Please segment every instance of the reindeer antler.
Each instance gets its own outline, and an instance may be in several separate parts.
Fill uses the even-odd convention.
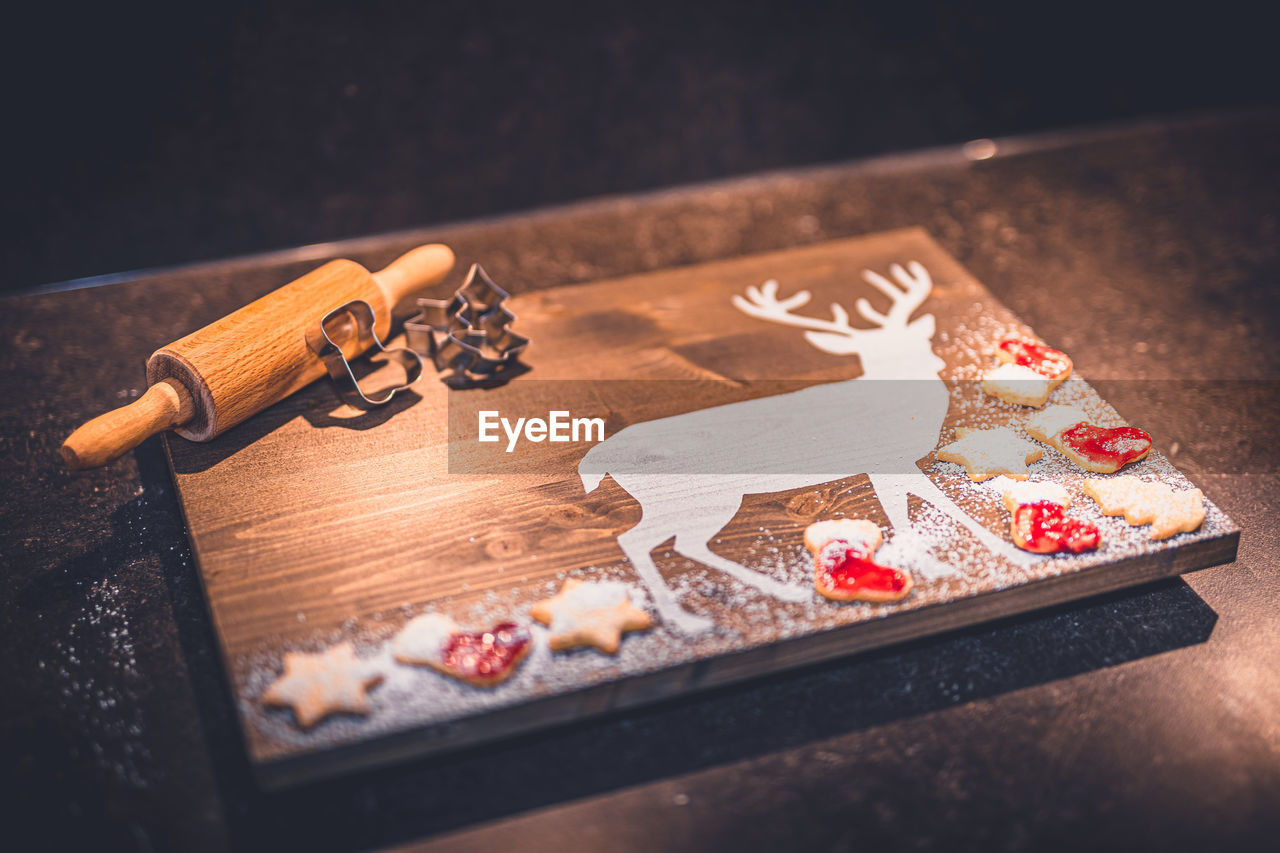
[[[882,313],[873,308],[865,298],[857,298],[855,308],[865,319],[884,327],[905,325],[914,311],[926,300],[933,286],[928,272],[919,262],[911,261],[907,266],[910,272],[898,264],[891,264],[890,271],[901,287],[894,284],[882,276],[870,270],[863,270],[862,277],[892,300],[888,313]]]
[[[751,316],[773,322],[807,329],[806,338],[811,344],[825,351],[840,354],[859,352],[871,331],[850,326],[848,312],[838,304],[831,304],[832,319],[828,320],[796,314],[792,311],[810,302],[810,292],[804,289],[785,299],[778,299],[778,281],[771,279],[759,287],[747,286],[746,298],[735,294],[731,300],[738,309]],[[864,298],[857,299],[854,305],[862,317],[888,332],[906,330],[911,314],[927,299],[932,287],[931,279],[926,269],[918,262],[910,261],[905,269],[899,264],[891,264],[890,271],[897,284],[870,270],[863,270],[864,279],[892,300],[889,310],[883,313],[877,310]]]
[[[759,287],[747,286],[747,298],[737,295],[732,296],[733,304],[740,310],[749,315],[774,322],[812,330],[818,330],[851,336],[856,335],[860,330],[850,326],[848,313],[839,304],[831,304],[833,319],[828,321],[791,313],[793,309],[801,307],[810,301],[811,295],[808,290],[800,291],[785,299],[777,299],[778,282],[772,278]]]

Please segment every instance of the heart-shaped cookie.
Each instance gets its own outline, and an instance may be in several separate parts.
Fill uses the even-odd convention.
[[[1142,458],[1148,454],[1152,445],[1151,436],[1143,430],[1128,426],[1108,428],[1085,422],[1081,422],[1058,433],[1058,440],[1077,454],[1100,466],[1114,466],[1111,470],[1117,470],[1127,464]]]
[[[420,616],[408,623],[396,638],[394,645],[395,659],[402,663],[428,666],[474,686],[485,687],[494,686],[508,679],[532,648],[532,637],[527,627],[513,622],[500,623],[487,630],[471,632],[462,630],[444,614],[431,613]]]
[[[1142,430],[1131,426],[1103,427],[1090,421],[1088,415],[1080,409],[1067,406],[1051,406],[1027,420],[1025,428],[1029,435],[1052,446],[1085,470],[1102,474],[1114,473],[1125,465],[1146,458],[1152,445],[1151,435]]]

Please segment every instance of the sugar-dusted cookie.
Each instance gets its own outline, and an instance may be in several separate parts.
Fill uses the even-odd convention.
[[[1083,491],[1097,502],[1103,514],[1113,516],[1122,514],[1128,524],[1135,526],[1151,524],[1150,538],[1154,540],[1166,539],[1178,533],[1194,531],[1200,527],[1205,517],[1202,491],[1198,489],[1175,491],[1170,485],[1160,482],[1144,482],[1130,475],[1111,478],[1089,478],[1084,481]]]
[[[1066,488],[1059,484],[1047,481],[1023,481],[1013,483],[1002,491],[1002,498],[1007,511],[1012,512],[1020,505],[1042,502],[1051,502],[1066,508],[1071,504],[1070,495]]]
[[[814,556],[814,588],[826,598],[838,601],[890,602],[903,599],[911,592],[914,582],[910,575],[898,569],[875,563],[872,557],[883,541],[879,526],[867,520],[839,519],[815,522],[806,528],[804,538],[805,546]]]
[[[997,345],[996,356],[1004,363],[1026,367],[1047,378],[1052,382],[1052,387],[1056,387],[1071,375],[1073,368],[1072,360],[1065,352],[1043,345],[1019,339],[1002,339]]]
[[[1070,376],[1073,366],[1070,358],[1062,351],[1021,339],[1007,338],[997,344],[996,355],[1002,364],[986,374],[982,384],[983,392],[1012,404],[1039,407],[1046,403],[1051,392]]]
[[[351,642],[342,642],[319,653],[287,652],[284,657],[284,673],[261,695],[261,701],[267,706],[292,708],[296,722],[303,729],[310,728],[331,714],[342,713],[365,715],[369,713],[367,690],[381,682],[384,676],[372,662],[357,659]]]
[[[490,687],[501,683],[509,678],[532,649],[532,637],[527,627],[511,622],[503,622],[483,631],[470,632],[462,630],[454,620],[440,613],[428,613],[417,617],[405,625],[392,644],[395,660],[405,664],[429,666],[445,674],[477,687]]]
[[[553,651],[562,651],[588,645],[610,654],[617,653],[623,632],[648,630],[652,624],[651,614],[631,604],[629,585],[617,581],[585,582],[571,578],[565,582],[557,596],[535,603],[530,611],[532,618],[551,629],[549,644]]]
[[[1051,381],[1028,367],[1010,363],[1004,363],[985,374],[982,383],[982,390],[987,394],[1013,404],[1034,407],[1044,406],[1053,388]]]
[[[957,426],[955,433],[957,440],[936,450],[939,460],[956,463],[964,466],[970,478],[978,483],[1002,474],[1016,480],[1028,480],[1030,475],[1026,464],[1039,460],[1043,453],[1036,445],[1021,438],[1012,430],[1006,427],[991,429],[972,429]]]
[[[815,553],[827,543],[837,539],[860,546],[866,553],[874,553],[882,544],[882,534],[878,525],[866,519],[855,519],[842,518],[814,522],[808,525],[804,532],[804,545],[811,553]]]
[[[1068,428],[1077,424],[1089,422],[1090,416],[1082,410],[1076,407],[1061,405],[1054,405],[1032,415],[1026,421],[1025,428],[1030,435],[1039,440],[1047,442],[1049,438]]]
[[[1098,549],[1101,539],[1098,527],[1090,522],[1066,516],[1065,511],[1070,504],[1070,496],[1063,486],[1048,482],[1018,482],[1003,491],[1003,502],[1010,515],[1010,536],[1016,546],[1029,552],[1045,554],[1062,552],[1079,553]]]
[[[1086,413],[1076,408],[1067,406],[1051,406],[1029,418],[1024,427],[1028,434],[1052,446],[1083,469],[1096,473],[1113,473],[1125,465],[1143,459],[1153,446],[1151,436],[1143,430],[1129,426],[1106,428],[1092,423]]]

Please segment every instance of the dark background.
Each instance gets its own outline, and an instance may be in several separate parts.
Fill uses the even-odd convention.
[[[111,468],[71,475],[58,463],[57,443],[141,376],[143,357],[201,311],[213,316],[306,269],[278,259],[272,266],[158,276],[150,281],[7,301],[0,333],[0,667],[0,849],[365,849],[428,836],[477,849],[591,849],[573,836],[649,840],[648,849],[1270,849],[1280,829],[1274,750],[1276,478],[1222,477],[1247,454],[1216,464],[1206,447],[1274,446],[1274,402],[1220,408],[1229,421],[1216,424],[1198,406],[1127,399],[1121,409],[1171,413],[1158,432],[1184,440],[1180,464],[1246,529],[1240,564],[1050,611],[448,758],[263,796],[253,784],[162,447],[153,439]],[[485,216],[581,198],[1039,130],[1277,103],[1274,30],[1231,3],[1159,11],[1070,5],[796,4],[785,11],[754,3],[223,4],[31,5],[7,10],[0,35],[6,121],[0,134],[0,284],[4,289]],[[609,276],[640,268],[632,227],[686,243],[653,249],[659,266],[748,251],[743,220],[781,247],[801,239],[784,228],[815,211],[828,238],[921,224],[1047,338],[1071,347],[1083,374],[1095,377],[1129,346],[1098,327],[1151,328],[1152,351],[1136,365],[1158,376],[1225,364],[1247,376],[1274,376],[1277,278],[1277,116],[1169,124],[963,168],[914,168],[885,180],[858,172],[727,192],[751,217],[726,218],[697,191],[628,211],[571,212],[537,227],[440,229],[471,256],[516,258],[542,284],[568,280],[570,261]],[[1104,306],[1099,323],[1079,317],[1035,285],[1046,276]],[[1256,703],[1223,711],[1222,696]]]
[[[1277,75],[1271,27],[1233,3],[1153,6],[1046,4],[664,2],[626,3],[227,3],[27,4],[7,11],[1,58],[6,91],[5,176],[0,206],[0,285],[9,290],[77,277],[329,240],[762,170],[1136,116],[1276,102]]]

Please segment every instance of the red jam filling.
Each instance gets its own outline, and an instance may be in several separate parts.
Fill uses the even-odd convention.
[[[1072,367],[1070,359],[1064,352],[1047,346],[1014,339],[1006,339],[999,342],[998,347],[1012,358],[1015,364],[1029,368],[1042,375],[1051,378],[1060,376]]]
[[[489,631],[472,633],[458,632],[451,634],[442,651],[442,661],[445,666],[463,676],[480,680],[501,678],[518,662],[531,642],[531,635],[527,628],[511,621],[496,626]]]
[[[1112,464],[1118,468],[1146,454],[1150,449],[1152,442],[1151,436],[1143,430],[1131,427],[1103,428],[1083,421],[1062,431],[1058,436],[1064,445],[1094,462]]]
[[[1036,553],[1053,553],[1060,552],[1079,553],[1098,549],[1100,539],[1098,528],[1092,523],[1065,516],[1064,507],[1048,500],[1018,506],[1014,513],[1013,521],[1021,539],[1025,542],[1024,549]]]
[[[908,577],[899,570],[875,563],[862,548],[841,540],[833,540],[825,545],[820,553],[821,580],[824,587],[833,591],[850,596],[862,593],[893,594],[901,593],[908,583]]]

